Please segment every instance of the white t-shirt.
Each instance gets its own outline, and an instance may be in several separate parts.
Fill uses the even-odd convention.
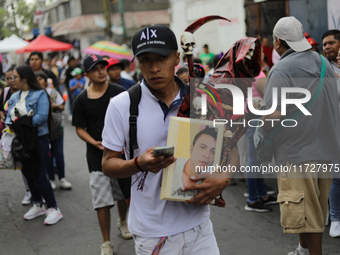
[[[134,81],[130,73],[127,72],[123,70],[122,72],[121,70],[121,78],[122,78]]]
[[[128,221],[129,221],[129,231],[134,234],[145,237],[161,237],[168,236],[184,232],[200,224],[209,219],[210,215],[210,210],[209,206],[202,206],[186,205],[182,202],[177,202],[160,200],[160,194],[162,175],[162,171],[156,174],[149,172],[145,181],[143,191],[136,190],[140,179],[136,180],[141,173],[132,176],[131,199]],[[166,146],[170,117],[177,115],[179,105],[173,108],[164,119],[164,115],[157,98],[150,91],[143,81],[141,85],[142,91],[142,96],[139,105],[139,115],[137,119],[137,141],[140,149],[134,151],[135,157],[142,154],[146,150],[151,147],[162,146]],[[123,92],[111,100],[106,113],[104,129],[102,135],[103,140],[102,143],[104,147],[114,151],[121,151],[125,150],[126,156],[129,160],[129,113],[130,101],[128,92]],[[175,99],[176,100],[180,98],[180,92]]]
[[[55,88],[47,87],[46,90],[48,93],[51,98],[52,96],[52,99],[53,103],[59,106],[60,105],[64,103],[64,100],[60,94]]]

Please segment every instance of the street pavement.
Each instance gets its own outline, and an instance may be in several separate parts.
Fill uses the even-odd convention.
[[[24,221],[23,216],[30,207],[21,205],[25,190],[20,171],[6,170],[0,170],[0,255],[99,255],[102,239],[95,212],[92,207],[89,185],[89,174],[85,158],[86,143],[79,139],[69,121],[65,120],[64,148],[66,169],[66,177],[72,184],[74,188],[70,191],[56,189],[55,194],[58,205],[65,218],[56,225],[48,226],[43,225],[44,216],[30,221]],[[285,255],[296,248],[298,243],[297,235],[290,235],[284,234],[280,225],[280,217],[278,205],[272,206],[274,212],[266,213],[248,212],[244,210],[246,199],[242,196],[246,188],[246,184],[237,179],[237,185],[228,187],[223,194],[227,204],[225,208],[211,207],[211,217],[221,255]],[[117,227],[118,212],[114,206],[111,211],[111,237],[114,247],[115,255],[134,255],[134,250],[133,240],[124,240],[120,237]],[[327,227],[323,239],[324,255],[333,255],[340,254],[340,240],[328,236],[329,227]],[[267,179],[266,184],[277,190],[275,179]]]

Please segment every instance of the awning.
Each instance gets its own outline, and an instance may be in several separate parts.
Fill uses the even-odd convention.
[[[26,46],[16,51],[17,54],[21,54],[27,52],[38,51],[42,52],[49,51],[65,51],[69,50],[73,48],[73,45],[68,43],[61,42],[48,37],[44,35],[39,35],[36,39],[31,42]]]
[[[28,45],[28,42],[20,38],[14,34],[13,33],[10,37],[6,38],[0,42],[0,53],[11,52],[15,52],[16,50]]]

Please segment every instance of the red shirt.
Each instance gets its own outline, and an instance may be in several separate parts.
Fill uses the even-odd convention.
[[[262,46],[263,51],[266,58],[266,61],[269,67],[271,68],[273,66],[272,57],[272,53],[274,48],[272,46],[266,47]]]

